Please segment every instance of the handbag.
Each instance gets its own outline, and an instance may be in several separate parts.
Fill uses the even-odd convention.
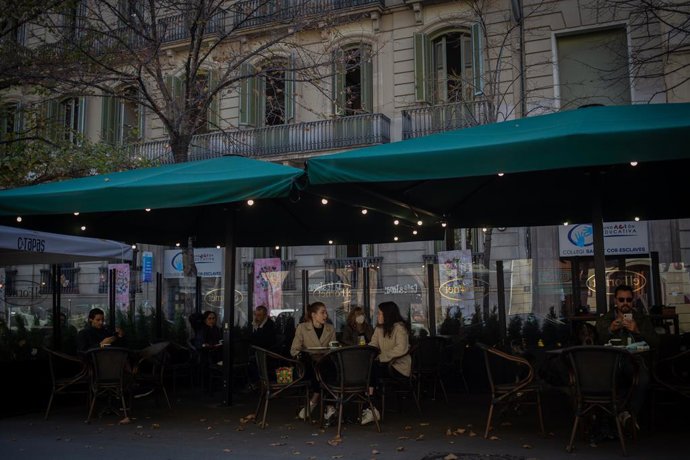
[[[278,384],[288,384],[293,382],[293,373],[294,367],[290,367],[284,366],[286,367],[280,367],[276,369],[276,380]]]

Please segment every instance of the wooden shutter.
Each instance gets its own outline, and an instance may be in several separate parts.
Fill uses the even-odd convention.
[[[239,120],[240,124],[254,126],[256,125],[256,85],[255,68],[250,64],[246,63],[241,65],[241,73],[243,78],[240,83],[240,107]]]
[[[285,111],[285,123],[288,124],[294,122],[295,114],[295,87],[296,73],[295,69],[296,65],[296,58],[293,52],[289,59],[287,69],[285,73],[284,84],[284,93],[285,99],[284,103]]]
[[[333,52],[332,82],[333,90],[333,110],[335,115],[341,116],[345,114],[346,101],[345,86],[346,71],[345,66],[345,53],[342,49],[338,49]]]
[[[220,123],[220,91],[212,99],[209,105],[207,117],[207,127],[208,131],[218,130]],[[219,81],[218,72],[217,70],[211,70],[208,74],[208,88],[209,92],[214,91],[218,85]]]
[[[101,138],[103,142],[113,145],[117,143],[118,138],[117,133],[119,130],[119,125],[117,122],[118,116],[120,112],[118,109],[117,99],[111,96],[104,96],[102,100],[101,131]]]
[[[431,102],[432,98],[431,84],[431,43],[427,35],[422,33],[414,33],[414,51],[415,97],[418,102]]]
[[[473,80],[474,94],[479,95],[483,94],[483,37],[481,23],[475,23],[472,27],[471,32],[472,36],[473,66]]]
[[[368,113],[373,113],[373,70],[372,55],[370,47],[366,45],[362,45],[360,52],[360,74],[362,110]]]

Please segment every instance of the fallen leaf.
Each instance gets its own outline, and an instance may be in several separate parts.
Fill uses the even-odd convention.
[[[457,460],[458,458],[457,456],[451,453],[444,457],[444,460]]]
[[[477,435],[478,434],[473,431],[470,431],[468,435],[470,436],[468,437],[476,437]]]
[[[397,438],[399,439],[397,440],[406,440],[410,438],[407,436],[401,436]]]
[[[222,450],[224,451],[223,452],[229,453],[232,452],[231,449],[226,448]]]
[[[143,429],[144,428],[143,425],[137,425],[137,427],[135,428],[139,429]]]
[[[459,428],[454,432],[457,434],[461,435],[465,433],[466,431],[466,429],[464,428]]]
[[[450,429],[452,428],[447,428],[446,432],[446,436],[451,436],[453,433],[454,432]]]
[[[207,421],[207,419],[205,418],[203,418],[199,420],[201,423],[202,421],[202,423]]]
[[[235,431],[243,431],[245,430],[245,426],[241,425],[236,427]]]
[[[255,419],[255,415],[256,414],[252,413],[244,417],[245,419],[249,421],[249,420],[253,420]]]
[[[298,451],[293,451],[292,454],[295,455],[299,455],[302,454]]]
[[[404,431],[410,431],[412,430],[412,426],[408,425],[404,427]]]
[[[160,424],[156,423],[154,423],[151,425],[152,429],[160,429]]]
[[[380,452],[378,450],[374,449],[372,451],[372,455],[378,455]]]
[[[271,443],[270,446],[273,447],[285,446],[287,444],[283,442],[277,442],[275,443]]]
[[[527,449],[531,449],[532,447],[532,445],[528,444],[524,444],[523,443],[522,448]]]
[[[505,421],[503,422],[502,422],[500,426],[507,427],[512,426],[512,423],[509,421]]]
[[[213,430],[213,427],[212,426],[208,426],[206,429],[210,431],[211,430]]]
[[[494,435],[493,435],[489,437],[489,440],[499,440],[499,437],[498,437]]]
[[[127,417],[124,418],[118,422],[119,425],[123,425],[131,423],[131,420]]]
[[[403,446],[398,446],[396,449],[397,452],[401,452],[405,450],[405,447]]]
[[[337,446],[342,442],[342,438],[341,438],[337,436],[336,437],[332,439],[327,441],[328,444],[332,446]],[[336,457],[333,457],[333,458],[337,458]],[[338,458],[340,458],[341,457],[337,457]]]
[[[315,441],[309,441],[305,442],[305,444],[309,445],[313,445],[311,446],[315,445]]]
[[[334,455],[330,458],[335,459],[339,459],[343,457],[343,455]]]
[[[424,439],[424,434],[420,434],[416,437],[415,441],[420,441]]]
[[[428,426],[431,424],[428,422],[422,422],[418,425],[423,426]]]

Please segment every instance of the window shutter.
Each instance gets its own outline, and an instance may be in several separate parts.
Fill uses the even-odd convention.
[[[333,79],[332,86],[333,84],[333,110],[335,115],[340,116],[344,115],[346,105],[345,82],[346,73],[345,64],[345,52],[341,49],[336,49],[333,54],[333,67],[332,71]]]
[[[184,103],[184,83],[180,77],[172,75],[164,77],[164,82],[167,89],[170,95],[171,101],[176,107],[176,111],[182,112],[184,108],[183,101]]]
[[[266,114],[266,77],[264,76],[254,78],[253,109],[254,126],[258,127],[265,126]]]
[[[60,114],[60,105],[58,101],[52,100],[45,103],[43,114],[44,116],[43,122],[45,125],[45,137],[50,140],[55,141],[59,140],[60,128],[60,123],[61,119]]]
[[[243,78],[240,83],[240,107],[239,120],[240,124],[254,126],[256,123],[256,79],[253,75],[255,71],[254,67],[250,64],[245,63],[241,65],[241,74]]]
[[[472,31],[473,69],[473,80],[474,94],[479,95],[483,94],[483,77],[483,41],[482,28],[480,23],[476,23],[472,25],[471,33]]]
[[[209,131],[219,130],[220,121],[220,93],[215,94],[210,103],[207,116],[207,127]],[[219,82],[218,71],[216,70],[211,70],[208,75],[208,80],[209,92],[214,91]]]
[[[364,112],[373,113],[373,71],[372,54],[369,46],[362,45],[360,52],[360,68],[362,108]]]
[[[79,134],[84,134],[86,130],[86,121],[87,99],[84,97],[79,97],[77,101],[78,107],[78,111],[77,130]]]
[[[431,64],[431,43],[427,35],[422,33],[414,33],[414,47],[415,97],[418,102],[431,102],[430,78],[431,74],[430,70]]]
[[[102,98],[101,127],[101,139],[103,143],[114,144],[114,126],[113,124],[114,120],[112,107],[114,106],[114,98],[110,96],[106,96]]]
[[[296,63],[296,59],[294,53],[292,53],[289,59],[284,81],[285,91],[285,99],[284,103],[285,109],[285,123],[288,124],[294,122],[295,114],[295,85],[296,73],[295,69]]]

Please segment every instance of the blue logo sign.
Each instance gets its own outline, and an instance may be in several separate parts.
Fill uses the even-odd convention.
[[[182,252],[179,252],[172,258],[171,263],[172,267],[177,271],[182,272],[183,270],[183,257]]]
[[[144,251],[142,255],[142,282],[152,282],[153,260],[153,253],[148,251]]]
[[[591,224],[578,224],[573,227],[568,233],[568,240],[574,245],[581,247],[593,246],[593,232]]]

